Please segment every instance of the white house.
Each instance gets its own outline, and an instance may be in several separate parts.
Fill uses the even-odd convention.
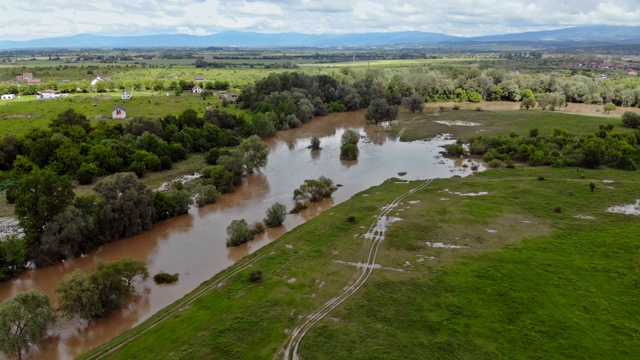
[[[202,87],[201,87],[197,85],[192,88],[192,93],[197,94],[199,94],[203,92],[203,91]]]
[[[131,98],[131,94],[127,91],[126,90],[122,92],[121,97],[122,100],[127,100]]]
[[[94,77],[90,83],[93,87],[94,86],[99,82],[104,81],[110,81],[111,79],[110,77],[98,76]]]
[[[58,92],[50,89],[40,92],[38,92],[36,96],[37,99],[51,99],[60,97],[60,94],[56,93]]]
[[[115,119],[125,119],[126,117],[126,111],[122,106],[118,105],[112,111],[112,118]]]
[[[10,100],[15,99],[15,95],[13,94],[5,94],[1,96],[1,99],[4,100]]]

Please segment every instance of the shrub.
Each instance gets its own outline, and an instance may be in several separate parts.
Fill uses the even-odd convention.
[[[450,144],[444,146],[447,155],[450,156],[455,157],[459,157],[463,156],[465,152],[464,147],[456,144]]]
[[[222,155],[220,150],[216,148],[211,148],[205,155],[205,160],[207,164],[212,165],[217,165],[218,158]]]
[[[226,242],[226,246],[234,246],[242,244],[247,242],[253,239],[253,234],[247,223],[243,218],[239,220],[233,220],[227,228],[226,231],[228,236]]]
[[[562,209],[561,207],[558,207],[554,208],[554,213],[562,213]]]
[[[204,185],[197,190],[195,200],[197,207],[202,207],[206,205],[215,203],[219,198],[220,194],[217,190],[215,186],[211,185]]]
[[[349,143],[348,144],[342,145],[340,149],[340,159],[349,161],[356,160],[359,154],[359,150],[357,146],[357,145]]]
[[[460,105],[456,104],[454,105],[453,105],[452,109],[455,110],[460,110],[461,106],[460,108]]]
[[[94,181],[97,176],[99,172],[99,169],[95,163],[87,162],[83,162],[76,173],[76,178],[81,185],[85,185],[90,184]]]
[[[635,129],[640,127],[640,115],[630,111],[626,111],[622,116],[622,122],[624,127],[633,128]]]
[[[249,275],[249,280],[252,282],[259,282],[262,280],[263,276],[263,275],[262,271],[258,270],[254,271],[252,271]]]
[[[492,159],[488,164],[489,167],[492,168],[498,168],[502,166],[503,164],[503,162],[501,160],[497,159]]]
[[[348,222],[351,223],[356,223],[356,217],[354,216],[349,216],[347,219]]]
[[[320,140],[318,136],[313,136],[310,141],[310,145],[309,148],[313,150],[320,150]]]
[[[591,192],[593,192],[595,190],[596,186],[596,184],[592,182],[589,185]]]
[[[265,232],[265,227],[263,223],[261,222],[255,222],[251,227],[250,229],[253,236],[258,235],[256,234],[261,234]]]
[[[163,271],[162,271],[154,275],[153,279],[156,284],[168,284],[172,283],[177,282],[179,278],[179,274],[178,273],[170,274]]]
[[[342,134],[341,139],[341,144],[343,145],[350,144],[357,145],[360,139],[360,135],[356,130],[350,129],[348,129]]]
[[[541,181],[545,180],[545,177],[543,176],[538,176],[537,180]]]
[[[273,227],[280,226],[284,222],[286,215],[286,206],[280,203],[276,202],[275,204],[270,207],[267,211],[265,219],[263,219],[264,224],[268,227]]]
[[[334,101],[330,102],[327,108],[330,113],[339,112],[346,112],[347,110],[347,108],[342,102],[338,101]]]

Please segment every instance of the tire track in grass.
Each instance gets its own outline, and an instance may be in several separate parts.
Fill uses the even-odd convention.
[[[371,246],[369,250],[367,260],[360,275],[357,280],[341,293],[328,301],[319,309],[313,313],[307,316],[305,321],[291,332],[291,336],[283,346],[284,350],[284,360],[299,360],[298,349],[300,343],[306,334],[314,325],[325,317],[330,312],[345,301],[365,284],[373,270],[380,244],[385,238],[388,222],[387,215],[403,200],[410,195],[427,186],[432,181],[430,179],[396,198],[389,204],[383,207],[381,212],[365,234],[365,238],[372,240]],[[278,356],[282,349],[275,355]]]
[[[154,328],[172,316],[184,310],[195,301],[217,287],[222,286],[225,282],[241,272],[253,266],[258,261],[273,253],[271,252],[266,252],[248,261],[246,264],[219,278],[213,281],[209,284],[188,294],[184,297],[168,306],[166,312],[155,318],[152,318],[137,327],[144,327],[141,331],[120,340],[115,340],[110,343],[104,348],[86,357],[86,359],[101,359],[110,354]],[[275,240],[271,244],[275,245],[303,232],[311,225],[309,221],[294,232],[288,233]]]

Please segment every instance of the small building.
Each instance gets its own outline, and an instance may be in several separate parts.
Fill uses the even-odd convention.
[[[105,81],[109,81],[112,79],[109,77],[99,76],[95,76],[90,83],[93,87],[94,86],[99,82]]]
[[[36,96],[37,99],[52,99],[60,97],[60,94],[56,91],[50,89],[40,92],[38,92]]]
[[[11,100],[15,99],[15,94],[3,94],[1,97],[2,100]]]
[[[629,74],[627,75],[636,76],[637,76],[637,72],[635,71],[631,71],[627,73]]]
[[[195,76],[194,79],[195,81],[204,82],[205,80],[205,76],[199,75],[197,76]]]
[[[31,85],[35,85],[42,84],[42,80],[38,78],[27,79],[27,84]]]
[[[203,91],[202,87],[201,87],[197,85],[195,85],[192,89],[192,93],[197,94],[199,94],[203,92]]]
[[[112,118],[115,119],[125,119],[126,117],[126,109],[119,105],[112,110]]]
[[[16,81],[27,81],[33,79],[33,73],[24,73],[21,75],[17,75],[16,77]]]
[[[121,94],[121,98],[122,100],[126,100],[131,99],[131,95],[130,92],[129,92],[125,90]]]

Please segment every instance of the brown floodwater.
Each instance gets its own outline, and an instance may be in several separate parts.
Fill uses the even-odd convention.
[[[456,175],[464,176],[471,173],[468,167],[462,168],[461,163],[439,157],[440,146],[452,142],[441,137],[430,140],[405,143],[389,137],[382,126],[365,125],[364,112],[360,111],[317,118],[298,129],[281,132],[268,141],[270,152],[267,166],[262,172],[251,175],[234,193],[223,195],[217,203],[200,209],[192,208],[189,213],[158,224],[143,234],[107,244],[84,256],[50,267],[27,271],[17,278],[0,284],[0,301],[26,289],[38,289],[49,295],[55,308],[57,301],[54,291],[64,275],[78,269],[91,272],[100,261],[128,258],[144,260],[147,264],[151,275],[161,271],[180,274],[179,281],[171,285],[156,285],[151,279],[136,285],[137,295],[123,307],[107,318],[89,323],[85,321],[59,319],[49,332],[51,336],[29,352],[28,359],[67,359],[81,354],[123,333],[196,288],[199,284],[290,230],[338,203],[345,201],[355,194],[394,176],[408,180],[434,178],[446,178]],[[255,240],[242,246],[226,248],[226,228],[232,220],[243,218],[252,223],[263,219],[268,207],[277,201],[291,208],[293,191],[306,179],[317,178],[323,174],[341,185],[331,198],[312,205],[301,213],[288,215],[282,227],[269,229]],[[356,129],[364,136],[359,143],[360,154],[357,161],[347,162],[339,160],[340,137],[346,128]],[[311,136],[320,136],[322,149],[318,152],[307,149]],[[398,172],[408,172],[403,176],[398,176]]]

